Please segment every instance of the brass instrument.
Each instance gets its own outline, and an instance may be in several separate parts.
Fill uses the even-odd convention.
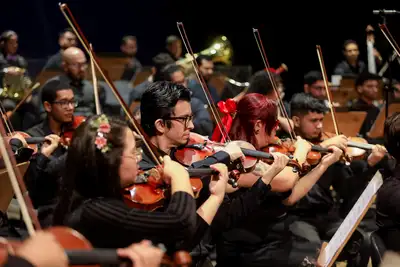
[[[22,99],[25,95],[25,91],[33,84],[30,78],[24,75],[26,70],[18,67],[8,67],[3,69],[3,73],[2,88],[0,94],[0,98],[5,98],[14,100],[18,101]]]
[[[231,60],[233,52],[230,41],[228,40],[226,36],[218,36],[213,42],[210,47],[198,53],[194,53],[194,57],[201,55],[206,55],[211,57],[214,63],[223,63],[227,65],[231,65]],[[183,66],[186,70],[187,67],[192,67],[190,63],[192,62],[193,58],[188,52],[183,59],[176,61],[176,64]]]

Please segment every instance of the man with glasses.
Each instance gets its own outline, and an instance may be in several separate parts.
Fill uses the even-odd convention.
[[[63,51],[62,69],[63,73],[52,78],[44,84],[41,90],[45,90],[46,87],[52,87],[52,83],[56,81],[63,83],[69,84],[69,88],[73,90],[74,95],[78,105],[75,110],[75,115],[89,116],[95,114],[96,110],[95,111],[94,91],[92,83],[85,79],[86,77],[88,66],[86,57],[82,50],[76,47],[70,47]],[[45,117],[45,111],[40,103],[44,102],[40,100],[40,90],[32,100],[40,112],[40,118]],[[103,87],[99,86],[98,88],[101,107],[104,108],[106,95]]]
[[[56,197],[58,193],[59,182],[67,150],[64,146],[59,145],[60,136],[63,132],[63,128],[73,121],[74,112],[77,105],[74,92],[69,83],[64,83],[57,80],[52,80],[41,92],[41,98],[43,107],[47,115],[42,122],[27,130],[28,134],[33,137],[46,137],[46,142],[39,145],[39,153],[32,157],[28,170],[24,178],[27,184],[28,191],[32,200],[34,207],[38,209],[38,215],[42,225],[49,225],[52,219],[51,215],[56,203]]]

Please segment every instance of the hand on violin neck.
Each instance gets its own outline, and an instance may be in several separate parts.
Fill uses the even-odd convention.
[[[274,177],[280,173],[287,165],[289,161],[289,157],[286,155],[279,152],[274,152],[276,153],[271,153],[274,158],[273,162],[262,176],[262,179],[264,183],[268,184],[272,181]]]
[[[226,165],[221,163],[216,163],[218,164],[210,165],[210,169],[211,168],[219,172],[219,174],[217,175],[213,175],[209,187],[210,193],[218,198],[219,201],[222,202],[227,188],[228,186],[228,180],[229,178],[228,169]]]
[[[159,267],[161,263],[163,258],[164,252],[163,250],[157,247],[153,246],[151,242],[147,240],[144,240],[139,243],[132,244],[132,245],[126,248],[116,250],[119,257],[128,259],[132,262],[127,266],[144,267]]]
[[[329,147],[328,148],[332,150],[332,153],[329,153],[323,156],[320,164],[326,168],[327,168],[333,164],[340,160],[343,154],[343,150],[333,145]]]
[[[294,157],[301,165],[306,161],[308,152],[311,150],[312,145],[307,141],[299,136],[297,136],[297,139],[294,145],[295,148]]]
[[[343,150],[345,150],[347,147],[348,138],[344,135],[337,135],[322,142],[320,145],[321,146],[325,148],[327,148],[331,146],[335,146]]]
[[[171,189],[173,195],[174,192],[181,191],[186,192],[193,196],[193,190],[191,185],[188,171],[180,164],[170,159],[172,158],[168,157],[167,155],[163,157],[163,178],[166,183],[171,184]]]
[[[57,148],[59,146],[60,138],[58,135],[52,134],[45,137],[46,142],[43,143],[41,150],[41,152],[44,156],[49,157]]]
[[[230,159],[232,162],[238,159],[239,158],[243,158],[244,161],[244,155],[241,149],[238,144],[233,142],[229,142],[222,150],[229,154],[230,158]]]
[[[369,166],[372,167],[379,163],[385,156],[387,152],[386,148],[384,146],[380,145],[374,145],[374,146],[371,153],[368,157],[367,161]]]
[[[15,255],[25,259],[26,260],[36,267],[68,267],[68,260],[63,248],[61,246],[57,241],[53,234],[37,231],[35,235],[23,242],[22,246],[16,250]]]

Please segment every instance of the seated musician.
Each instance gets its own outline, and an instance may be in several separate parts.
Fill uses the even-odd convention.
[[[209,111],[207,109],[207,102],[204,102],[200,99],[194,95],[192,90],[191,99],[190,103],[194,118],[193,119],[194,128],[191,130],[194,132],[204,136],[211,136],[214,125],[213,121],[211,119]],[[166,66],[159,72],[155,75],[154,82],[163,80],[182,85],[186,87],[190,90],[187,84],[187,80],[183,71],[181,67],[175,64],[171,64]],[[201,88],[200,89],[203,96],[205,94]]]
[[[29,193],[35,208],[38,208],[38,216],[44,226],[48,226],[51,221],[51,215],[56,202],[56,197],[58,193],[60,174],[63,169],[67,148],[63,146],[59,145],[61,135],[66,127],[72,122],[75,109],[77,102],[75,98],[74,92],[71,88],[69,83],[63,83],[58,80],[54,80],[41,90],[41,98],[44,109],[46,112],[46,117],[42,122],[27,130],[28,134],[34,137],[41,137],[48,136],[49,142],[43,152],[36,155],[31,159],[31,163],[25,176],[26,181]]]
[[[381,79],[381,77],[375,74],[364,72],[357,77],[355,84],[356,90],[359,96],[350,105],[350,110],[355,111],[366,111],[367,115],[360,129],[359,134],[364,138],[368,138],[367,134],[370,130],[374,123],[380,111],[378,107],[374,105],[374,101],[378,99],[379,86],[379,82]]]
[[[36,108],[40,111],[38,115],[42,120],[45,115],[45,111],[41,105],[42,101],[40,99],[40,91],[47,87],[52,87],[53,82],[56,81],[64,83],[70,83],[70,87],[74,91],[75,99],[79,104],[75,110],[75,115],[89,116],[95,114],[95,109],[94,92],[92,84],[85,79],[88,66],[86,57],[82,50],[76,47],[70,47],[63,52],[63,62],[62,64],[64,73],[56,76],[47,81],[34,97],[34,101]],[[99,98],[101,107],[103,108],[105,104],[105,92],[103,87],[99,86]]]
[[[182,53],[182,42],[180,38],[174,35],[171,35],[166,38],[166,45],[165,50],[156,55],[154,59],[155,61],[159,61],[158,58],[168,58],[168,60],[172,62],[176,62],[177,60],[181,59]]]
[[[141,110],[141,125],[153,144],[160,150],[160,153],[173,155],[177,148],[185,145],[189,140],[190,131],[193,129],[193,116],[190,105],[191,97],[190,91],[185,87],[167,82],[155,82],[146,90],[142,97]],[[213,208],[216,213],[212,221],[199,212],[198,223],[198,236],[202,239],[202,232],[209,224],[211,227],[209,234],[213,235],[219,233],[224,229],[229,229],[246,217],[263,203],[270,188],[269,182],[279,170],[285,166],[280,160],[268,171],[256,170],[256,175],[251,189],[237,198],[231,199],[225,196],[221,202],[207,204],[214,198],[208,187],[209,182],[209,178],[205,177],[202,179],[203,183],[203,187],[198,198],[197,205],[203,207],[206,213],[206,205]],[[225,163],[228,167],[235,161],[243,155],[239,147],[233,143],[228,143],[225,148],[201,161],[195,162],[191,165],[194,168],[207,167],[217,162]],[[144,149],[143,159],[140,163],[140,168],[145,170],[154,167],[155,163]],[[208,252],[206,248],[202,247],[198,261],[203,261],[202,257],[206,257]]]
[[[400,136],[400,113],[394,113],[386,119],[384,127],[384,134],[385,146],[392,157],[394,157],[397,162],[392,176],[383,180],[383,184],[377,193],[376,206],[376,224],[378,228],[378,234],[382,239],[387,250],[398,252],[400,251],[400,214],[399,205],[400,201],[399,197],[400,181],[400,142],[399,144]]]
[[[355,77],[367,70],[367,66],[359,57],[360,54],[358,45],[356,41],[352,40],[346,40],[343,45],[343,54],[345,58],[342,62],[338,63],[335,68],[333,74],[338,75],[350,77]]]
[[[58,43],[60,48],[58,52],[50,57],[47,61],[42,71],[53,71],[57,70],[58,71],[62,71],[63,69],[62,63],[63,61],[63,52],[70,47],[74,47],[77,46],[77,38],[75,34],[72,29],[68,28],[65,29],[59,33]]]
[[[314,170],[304,176],[299,181],[299,174],[293,171],[292,167],[287,166],[275,176],[271,183],[271,192],[267,194],[266,199],[260,208],[249,215],[238,227],[225,231],[220,237],[217,244],[217,266],[299,266],[301,260],[297,262],[290,262],[289,257],[292,236],[289,231],[288,227],[292,219],[288,214],[288,206],[292,206],[306,194],[330,165],[337,161],[342,153],[339,149],[333,147],[334,152],[326,156]],[[244,96],[238,103],[235,117],[231,127],[228,131],[232,140],[244,140],[251,143],[259,150],[269,145],[275,138],[277,128],[279,124],[277,120],[277,104],[262,94],[251,93]],[[311,147],[309,143],[299,137],[294,145],[296,149],[293,155],[301,166],[304,162]],[[252,174],[246,174],[241,177],[238,185],[244,187],[231,195],[241,195],[247,191],[246,187],[251,187],[258,178]],[[260,164],[261,169],[271,169],[268,163]]]
[[[121,80],[131,81],[134,80],[137,74],[142,71],[142,65],[136,56],[138,48],[137,45],[137,37],[135,36],[127,35],[122,38],[120,49],[126,59],[127,59],[127,63],[124,68],[124,71],[120,79]]]
[[[170,181],[171,189],[171,197],[164,211],[150,211],[130,207],[124,202],[123,189],[135,183],[137,178],[139,163],[141,156],[141,149],[135,140],[133,132],[126,123],[103,114],[91,117],[80,125],[76,130],[67,155],[65,173],[62,180],[62,191],[60,195],[60,200],[55,211],[54,220],[55,225],[66,225],[75,229],[86,237],[94,247],[115,248],[127,246],[133,242],[138,242],[145,238],[155,243],[162,243],[171,251],[181,246],[192,238],[195,233],[196,219],[196,205],[188,173],[181,165],[173,161],[166,155],[163,160],[163,180]],[[228,175],[221,166],[215,166],[220,172],[220,180],[218,180],[216,194],[223,194]]]
[[[69,266],[67,257],[65,250],[51,233],[41,232],[36,232],[35,235],[24,241],[21,246],[16,249],[14,253],[9,253],[4,259],[0,259],[0,267],[65,267]],[[148,240],[144,240],[139,243],[135,243],[125,248],[116,250],[118,255],[121,259],[127,259],[134,263],[134,267],[159,267],[164,253],[162,249],[154,246]],[[121,267],[126,265],[126,263],[121,263]]]
[[[214,64],[210,56],[203,55],[199,55],[196,59],[197,64],[202,75],[206,83],[211,95],[213,101],[217,104],[220,100],[220,97],[215,87],[212,86],[209,82],[214,72]],[[208,105],[208,103],[200,83],[196,75],[189,78],[188,84],[188,88],[193,92],[192,96],[199,99],[204,103]]]
[[[366,160],[353,160],[349,166],[342,162],[338,162],[330,166],[308,193],[296,206],[292,213],[300,217],[299,221],[291,225],[291,227],[295,234],[303,238],[301,244],[297,244],[296,249],[303,250],[305,246],[313,246],[309,249],[314,250],[320,248],[323,241],[331,238],[327,233],[333,234],[343,219],[351,209],[369,181],[378,169],[385,165],[382,160],[385,154],[386,149],[382,146],[376,145]],[[341,149],[347,149],[348,137],[341,135],[328,138],[323,130],[323,118],[327,108],[321,100],[317,99],[306,93],[299,93],[294,95],[291,100],[292,119],[294,123],[294,129],[297,135],[315,144],[318,144],[323,147],[335,146]],[[332,185],[341,200],[339,211],[335,204],[330,188]],[[368,222],[373,214],[366,215],[364,222]],[[365,225],[370,229],[374,226]]]

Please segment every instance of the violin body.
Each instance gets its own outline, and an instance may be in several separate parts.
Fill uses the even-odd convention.
[[[83,123],[86,119],[86,117],[84,116],[74,116],[72,122],[66,126],[65,126],[61,135],[60,142],[63,146],[67,147],[69,146],[73,136],[75,129],[79,127],[81,123]]]

